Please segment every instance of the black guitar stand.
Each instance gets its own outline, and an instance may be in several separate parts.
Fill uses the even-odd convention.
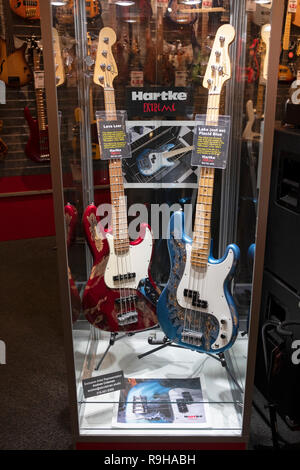
[[[138,356],[138,359],[141,359],[164,348],[168,346],[172,347],[176,347],[185,350],[186,348],[182,346],[175,344],[165,336],[162,340],[155,340],[150,336],[148,339],[148,343],[152,345],[157,344],[157,347]],[[242,394],[243,390],[230,371],[228,367],[226,359],[223,353],[214,354],[195,351],[199,354],[205,354],[210,357],[220,362],[221,366],[225,368],[228,374],[231,378]]]
[[[95,368],[95,370],[99,370],[101,365],[102,364],[110,349],[115,343],[115,342],[124,338],[125,337],[130,337],[142,332],[145,332],[145,330],[140,330],[142,331],[131,332],[125,333],[121,335],[120,336],[118,332],[111,332],[110,334],[110,338],[109,343],[107,347],[100,360]],[[156,326],[151,329],[156,329],[160,326]]]

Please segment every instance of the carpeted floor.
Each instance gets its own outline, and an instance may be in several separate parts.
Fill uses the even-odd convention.
[[[39,239],[0,243],[0,339],[5,341],[7,349],[7,365],[0,365],[0,449],[72,449],[72,441],[68,403],[67,385],[61,316],[59,309],[59,301],[55,242],[53,237]],[[269,418],[264,399],[256,390],[254,397],[255,405],[252,410],[249,449],[255,449],[258,445],[272,446],[271,432],[263,417]],[[290,443],[300,443],[300,432],[289,431],[286,425],[279,418],[279,432]]]
[[[25,240],[14,242],[5,242],[0,244],[0,337],[6,344],[7,352],[6,365],[0,366],[0,449],[69,449],[72,443],[69,420],[66,373],[61,316],[58,299],[58,286],[55,241],[54,237],[34,240]]]

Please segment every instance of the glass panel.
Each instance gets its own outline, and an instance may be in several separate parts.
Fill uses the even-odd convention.
[[[118,1],[70,2],[53,8],[54,25],[58,34],[65,80],[57,89],[61,119],[61,136],[66,215],[69,228],[69,271],[73,308],[73,333],[81,434],[134,435],[149,434],[239,436],[242,431],[243,401],[247,360],[248,330],[257,202],[263,131],[264,97],[267,84],[271,2],[227,1]],[[213,168],[226,136],[229,136],[226,169]],[[108,127],[101,127],[102,148],[99,144],[96,114],[100,116],[109,111]],[[130,144],[131,158],[119,159],[124,147],[119,133],[124,131]],[[117,118],[119,111],[126,111],[128,120],[123,128]],[[201,167],[194,164],[200,153],[206,166]],[[152,253],[152,237],[145,223],[150,225],[155,243]],[[206,115],[200,127],[197,115]],[[111,160],[101,158],[108,152]],[[214,241],[209,253],[210,238]],[[219,121],[219,115],[228,117]],[[104,230],[112,226],[113,232]]]

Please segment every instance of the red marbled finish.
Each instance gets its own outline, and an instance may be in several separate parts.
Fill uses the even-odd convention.
[[[109,256],[109,246],[106,237],[105,231],[98,224],[98,234],[100,231],[101,237],[95,239],[95,225],[98,221],[96,214],[97,207],[92,203],[86,209],[83,216],[83,224],[87,240],[89,244],[93,257],[93,267],[83,295],[82,304],[85,316],[92,325],[102,330],[113,332],[130,331],[140,331],[157,325],[156,307],[138,291],[130,289],[126,289],[126,295],[138,295],[138,299],[132,308],[136,307],[138,315],[138,322],[124,326],[119,326],[118,321],[118,315],[122,312],[115,301],[120,298],[119,290],[114,290],[107,287],[104,280],[104,274]],[[135,245],[139,243],[143,240],[143,233],[141,230],[141,236],[130,244]],[[145,224],[143,229],[145,231]]]

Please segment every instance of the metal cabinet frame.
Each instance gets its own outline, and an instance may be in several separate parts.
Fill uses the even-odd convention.
[[[49,131],[49,137],[56,231],[61,310],[63,314],[64,337],[65,345],[72,430],[74,441],[74,446],[78,448],[91,447],[106,449],[180,449],[223,448],[245,448],[249,437],[249,433],[254,383],[255,361],[261,296],[268,206],[276,102],[277,88],[277,75],[279,59],[284,6],[284,0],[273,0],[268,77],[268,82],[266,90],[264,132],[260,186],[257,219],[255,260],[254,264],[251,309],[244,408],[242,432],[240,436],[202,436],[196,437],[172,436],[172,442],[167,434],[158,438],[147,436],[138,437],[122,435],[108,436],[80,436],[79,431],[72,331],[71,324],[71,307],[69,286],[67,270],[68,264],[65,234],[64,203],[58,115],[58,107],[56,91],[54,58],[53,51],[51,2],[47,0],[41,0],[40,4],[41,12],[41,25],[44,49],[45,82]]]

